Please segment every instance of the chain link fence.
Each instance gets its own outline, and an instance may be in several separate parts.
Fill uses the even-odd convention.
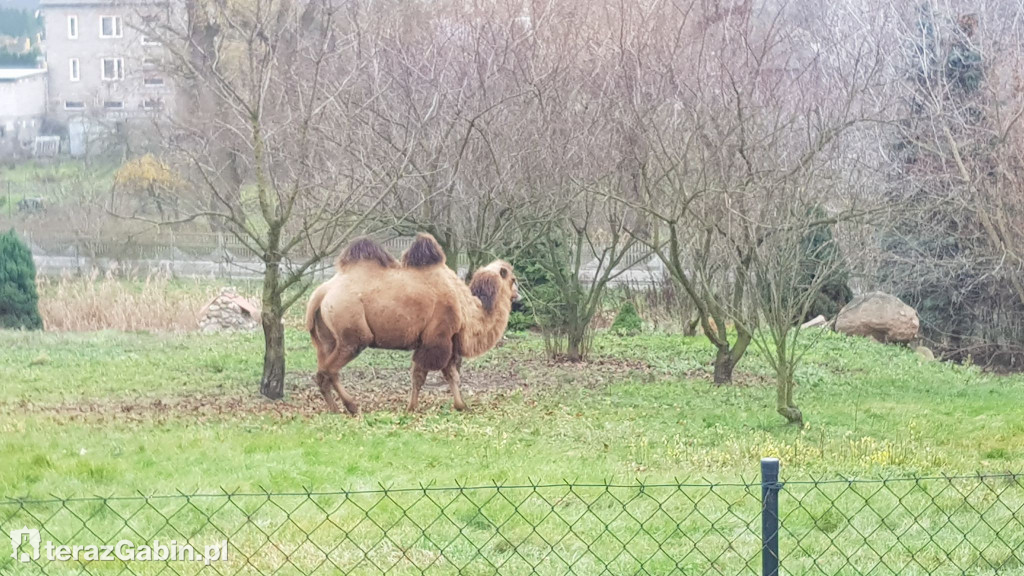
[[[0,501],[0,529],[12,536],[12,554],[0,558],[0,574],[281,574],[436,575],[811,574],[1024,574],[1024,477],[1012,474],[960,477],[922,477],[876,480],[816,480],[779,483],[768,473],[760,483],[566,484],[362,490],[335,492],[220,494]]]

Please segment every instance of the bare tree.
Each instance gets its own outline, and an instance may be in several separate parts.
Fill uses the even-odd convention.
[[[281,3],[262,0],[241,4],[189,2],[185,20],[167,25],[164,39],[184,102],[197,102],[194,115],[179,114],[168,135],[165,155],[180,167],[205,201],[193,204],[177,223],[202,219],[218,222],[261,261],[263,274],[262,315],[265,348],[261,393],[270,398],[283,397],[285,365],[283,313],[305,294],[315,268],[337,252],[392,189],[396,180],[368,165],[356,118],[375,92],[354,81],[366,61],[362,55],[368,32],[360,27],[361,6],[320,0]]]
[[[627,226],[636,220],[605,192],[589,189],[576,196],[575,206],[567,211],[563,217],[555,222],[540,245],[543,256],[540,263],[548,273],[555,297],[545,303],[549,310],[542,310],[540,322],[549,355],[556,358],[562,357],[571,362],[583,361],[589,352],[592,333],[591,326],[594,317],[600,311],[609,284],[627,270],[623,265],[637,243]],[[598,182],[591,185],[596,187],[606,183]]]
[[[885,283],[920,312],[924,334],[950,358],[976,360],[1012,366],[1024,361],[1024,284],[1024,161],[1024,89],[1019,74],[1024,57],[1021,28],[1024,6],[1019,2],[984,1],[970,4],[927,2],[912,6],[892,5],[893,57],[890,72],[895,88],[893,107],[901,115],[894,134],[889,134],[887,151],[890,164],[889,201],[900,208],[884,238],[885,261],[881,271]]]
[[[647,144],[638,160],[643,195],[636,199],[621,198],[625,204],[644,209],[655,225],[640,237],[659,255],[671,276],[694,302],[704,334],[715,348],[714,381],[718,384],[731,382],[733,370],[748,348],[758,328],[759,312],[748,292],[760,253],[766,249],[765,225],[771,223],[781,205],[800,210],[795,192],[804,189],[810,176],[823,173],[819,168],[837,160],[836,139],[870,115],[859,99],[874,83],[880,63],[876,44],[864,35],[840,29],[839,16],[826,10],[802,26],[785,23],[799,6],[777,8],[747,3],[726,11],[704,10],[696,4],[680,15],[649,15],[650,59],[638,70],[632,112]],[[685,35],[691,43],[675,41]]]
[[[395,191],[382,206],[381,223],[406,236],[419,230],[431,232],[443,247],[450,267],[464,262],[469,272],[496,255],[509,258],[508,247],[528,245],[555,211],[547,203],[538,203],[532,174],[545,163],[538,138],[544,135],[546,111],[542,101],[551,84],[528,10],[518,2],[471,7],[460,3],[400,6],[379,22],[383,34],[374,49],[374,66],[365,70],[364,81],[380,94],[369,104],[365,130],[386,157],[379,160],[383,169],[400,180]]]

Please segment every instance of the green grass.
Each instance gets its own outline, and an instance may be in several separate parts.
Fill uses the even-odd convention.
[[[67,226],[66,214],[53,212],[53,208],[63,205],[73,208],[85,203],[94,201],[98,195],[105,195],[110,189],[118,164],[112,159],[103,158],[87,162],[76,160],[65,160],[58,162],[25,161],[0,165],[0,225],[19,225],[27,217],[18,211],[18,203],[25,198],[43,198],[46,212],[30,215],[34,220],[46,222],[60,230]]]
[[[65,334],[0,332],[0,367],[5,379],[0,447],[17,465],[0,469],[0,492],[6,495],[91,494],[140,489],[157,492],[232,488],[365,487],[382,482],[413,486],[424,480],[443,482],[488,480],[645,478],[706,477],[723,481],[753,474],[761,456],[781,456],[787,475],[828,474],[854,475],[956,473],[993,470],[1024,470],[1024,420],[1014,406],[1024,405],[1024,379],[992,376],[975,369],[939,363],[922,364],[911,351],[830,335],[798,373],[798,402],[807,414],[808,426],[801,430],[785,425],[772,409],[774,391],[768,369],[753,353],[745,359],[735,387],[712,387],[705,377],[710,350],[702,339],[663,335],[597,339],[592,366],[548,365],[542,358],[541,343],[533,337],[516,337],[469,366],[515,374],[522,384],[488,407],[461,414],[450,412],[446,390],[430,390],[436,407],[420,415],[407,415],[400,397],[391,408],[354,419],[327,414],[282,418],[242,412],[223,412],[198,424],[187,414],[173,414],[156,425],[115,419],[62,421],[56,406],[96,403],[130,404],[159,398],[169,402],[198,393],[255,401],[262,349],[259,335],[176,335],[115,333]],[[315,361],[305,333],[288,331],[289,393],[310,390]],[[400,394],[406,391],[408,354],[369,350],[345,370],[387,370]],[[186,457],[188,464],[157,458],[140,468],[133,455],[172,449],[197,438],[212,440]],[[343,371],[343,382],[364,402],[368,394]],[[328,456],[339,442],[346,446],[343,454]],[[47,466],[30,465],[42,453]],[[246,451],[260,453],[256,463]]]
[[[428,409],[414,416],[403,412],[409,354],[368,350],[342,373],[343,382],[364,405],[372,404],[373,382],[390,381],[395,390],[377,404],[385,407],[355,419],[306,408],[277,414],[255,397],[262,353],[259,335],[65,334],[0,332],[0,376],[5,394],[0,406],[0,494],[7,499],[185,493],[338,491],[398,487],[578,482],[587,483],[756,482],[759,458],[774,455],[782,460],[784,480],[850,477],[866,478],[1024,471],[1024,377],[988,375],[972,367],[923,362],[909,350],[828,334],[798,372],[797,400],[809,423],[803,430],[788,426],[775,414],[771,373],[755,352],[742,361],[735,386],[713,387],[709,377],[711,350],[704,339],[658,334],[619,338],[599,334],[590,365],[548,365],[538,338],[518,336],[467,366],[467,387],[511,378],[517,385],[469,397],[470,413],[454,413],[444,388],[428,389]],[[472,561],[474,550],[486,548],[486,557],[515,558],[517,551],[538,560],[550,547],[514,521],[501,530],[515,545],[494,538],[499,521],[513,513],[493,502],[494,490],[456,499],[428,542],[399,510],[408,504],[415,514],[438,516],[437,507],[424,505],[420,491],[392,496],[366,513],[353,505],[379,501],[381,496],[323,497],[341,508],[332,518],[341,524],[369,516],[384,524],[399,522],[381,554],[413,550],[429,556],[440,540],[466,531],[469,539],[445,553],[468,563],[463,573],[494,573]],[[924,518],[938,526],[944,516],[918,516],[898,508],[884,519],[863,511],[865,500],[885,505],[888,493],[864,487],[864,498],[845,490],[823,500],[827,487],[806,489],[806,509],[794,512],[786,529],[825,547],[866,541],[850,530],[883,522],[886,533],[918,539]],[[702,487],[687,496],[669,490],[661,506],[684,524],[653,515],[643,528],[670,537],[675,529],[715,547],[697,508],[742,548],[720,565],[738,568],[756,561],[756,542],[739,517],[757,519],[759,489],[727,488],[693,504]],[[606,559],[620,544],[599,542],[601,518],[632,534],[621,506],[600,489],[578,496],[553,489],[541,500],[525,492],[522,513],[533,522],[545,522],[553,507],[566,515],[581,514],[578,530],[595,538],[596,559],[580,552],[579,574],[607,563],[623,574],[635,569],[626,557]],[[993,500],[991,492],[939,481],[906,498],[939,503],[929,513],[977,522],[965,500],[979,507],[1008,506],[1012,530],[1000,536],[1012,543],[1024,540],[1021,485]],[[289,407],[309,399],[314,358],[305,333],[288,330]],[[964,551],[968,560],[996,563],[1020,573],[1019,558],[995,545],[990,554]],[[657,545],[635,543],[654,555],[646,565],[652,573],[667,573],[679,566],[657,554]],[[677,535],[669,547],[697,568],[709,564]],[[299,522],[322,520],[323,512],[298,496],[294,513]],[[651,502],[624,488],[620,496],[636,514]],[[811,552],[790,549],[790,566],[811,569]],[[366,522],[344,533],[350,538],[376,539]],[[113,513],[111,504],[80,503],[80,516],[98,505],[98,518]],[[292,526],[277,536],[298,546],[308,544]],[[175,403],[197,397],[209,405],[182,411]],[[257,534],[240,534],[232,546],[256,546]],[[416,559],[397,564],[394,573],[415,573]],[[558,573],[560,565],[549,557],[537,573]],[[210,534],[201,513],[192,519],[199,534]],[[55,521],[54,534],[75,525],[71,517]],[[262,508],[253,514],[274,525],[273,510]],[[938,556],[926,565],[956,567]],[[139,522],[157,532],[161,525],[154,519]],[[902,573],[923,573],[915,564]],[[178,507],[175,499],[156,506]],[[194,506],[224,505],[217,500]],[[833,573],[855,573],[849,566]]]
[[[0,165],[0,182],[10,183],[14,186],[26,186],[38,184],[43,186],[75,182],[90,182],[99,183],[112,181],[113,175],[117,167],[117,163],[109,159],[102,159],[91,162],[76,160],[65,160],[57,162],[29,161]]]

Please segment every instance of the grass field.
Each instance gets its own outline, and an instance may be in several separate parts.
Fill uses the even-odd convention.
[[[1024,472],[1024,377],[987,375],[975,368],[923,362],[909,350],[828,334],[798,373],[797,399],[809,423],[803,430],[788,426],[773,412],[774,390],[766,365],[754,354],[744,360],[735,386],[715,387],[710,384],[710,348],[703,339],[660,334],[623,338],[598,335],[593,359],[586,365],[548,364],[537,337],[512,335],[501,347],[466,366],[462,387],[472,411],[453,413],[447,389],[432,375],[421,414],[406,414],[409,354],[368,351],[342,373],[343,382],[365,408],[361,419],[329,414],[308,378],[315,362],[306,334],[288,330],[288,398],[274,404],[255,394],[260,368],[260,336],[102,332],[74,334],[0,332],[0,367],[5,395],[0,404],[0,495],[8,499],[186,493],[339,491],[434,486],[551,483],[729,483],[756,482],[760,457],[779,456],[785,480]],[[654,506],[643,530],[662,534],[652,542],[629,544],[647,563],[612,554],[626,544],[601,543],[601,525],[629,522],[607,488],[588,493],[528,491],[509,498],[531,522],[546,523],[554,506],[568,517],[583,510],[574,530],[595,534],[593,542],[555,546],[576,559],[577,574],[591,573],[585,566],[621,566],[618,573],[687,571],[678,564],[744,570],[757,561],[753,529],[738,518],[758,518],[759,489],[721,486],[712,498],[694,500],[706,487],[631,500],[629,506]],[[352,572],[379,573],[364,558],[403,551],[390,573],[414,573],[432,558],[436,573],[495,574],[492,558],[516,559],[499,573],[562,573],[539,529],[516,536],[516,527],[496,528],[493,517],[513,514],[512,503],[501,508],[487,491],[468,498],[456,492],[445,522],[417,531],[404,505],[423,497],[416,492],[387,496],[329,497],[316,508],[299,495],[294,515],[311,523],[333,509],[343,537],[354,541],[362,529],[370,543],[381,536],[362,517],[393,527],[381,550],[364,551]],[[794,513],[786,529],[823,542],[868,542],[868,536],[850,537],[868,501],[881,506],[893,491],[867,487],[835,505],[814,485],[807,489],[806,509]],[[1024,495],[1019,485],[996,502],[982,489],[962,498],[975,506],[996,504],[1011,531],[985,537],[990,546],[965,551],[964,563],[1019,574],[1024,532]],[[890,515],[866,514],[902,538],[940,538],[910,530],[929,524],[897,504]],[[973,518],[949,482],[933,486],[936,519]],[[963,573],[947,556],[925,561],[908,551],[910,568],[877,570],[884,573]],[[714,563],[697,552],[720,541],[735,541],[736,549]],[[814,568],[814,552],[795,548],[789,566]],[[295,529],[276,535],[299,548],[312,542]],[[836,574],[860,571],[836,558]],[[60,520],[52,531],[71,530],[74,520]],[[259,535],[239,532],[235,547]],[[460,547],[441,544],[468,533]],[[193,534],[205,535],[200,511]],[[435,564],[438,547],[450,563]],[[256,503],[237,500],[237,511]],[[707,517],[722,522],[707,530]]]
[[[787,475],[834,474],[857,475],[1024,470],[1024,394],[1024,379],[986,375],[973,368],[922,362],[911,351],[838,336],[828,336],[798,375],[798,401],[809,417],[805,430],[785,426],[774,412],[770,373],[754,354],[746,360],[736,386],[715,388],[708,381],[709,348],[702,339],[653,334],[634,338],[598,337],[593,362],[583,366],[547,364],[538,338],[516,337],[467,367],[465,387],[475,395],[470,414],[452,413],[447,391],[434,376],[423,414],[405,414],[408,354],[369,351],[342,373],[346,386],[371,410],[360,420],[325,413],[308,377],[315,364],[306,334],[288,332],[289,400],[277,406],[254,393],[260,371],[261,345],[259,335],[166,335],[135,333],[44,334],[0,333],[0,369],[5,375],[1,445],[10,465],[0,470],[0,492],[8,496],[75,495],[132,491],[165,492],[272,486],[278,489],[359,487],[460,481],[581,480],[694,477],[734,480],[754,473],[761,456],[780,456]],[[169,457],[186,446],[182,457]]]

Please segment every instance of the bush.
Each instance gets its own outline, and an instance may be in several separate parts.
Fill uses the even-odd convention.
[[[538,327],[538,319],[545,325],[558,324],[555,317],[562,304],[559,292],[554,285],[554,276],[546,265],[546,261],[549,257],[547,239],[542,239],[521,251],[513,264],[515,267],[521,293],[523,297],[522,310],[513,312],[509,321],[509,330],[523,331]]]
[[[850,301],[853,295],[849,283],[849,272],[843,256],[835,239],[835,224],[821,224],[810,229],[801,240],[801,275],[800,286],[810,286],[820,281],[820,288],[802,321],[807,321],[821,315],[827,318],[834,318],[842,307]],[[809,218],[817,220],[825,220],[828,214],[819,206],[814,206],[808,212]]]
[[[535,327],[536,323],[532,315],[525,311],[519,310],[515,310],[510,313],[507,328],[508,331],[517,332],[525,332]]]
[[[627,300],[622,306],[615,318],[611,327],[611,331],[616,334],[623,335],[635,335],[642,332],[643,322],[635,306],[632,301]]]
[[[35,280],[36,271],[30,250],[12,231],[0,236],[0,328],[42,329],[43,325],[38,306],[38,296]]]

